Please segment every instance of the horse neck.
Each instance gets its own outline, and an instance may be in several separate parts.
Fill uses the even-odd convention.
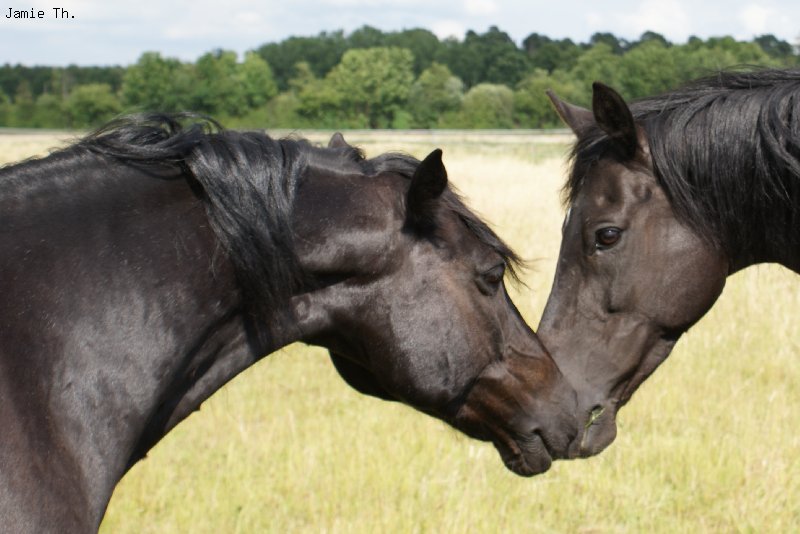
[[[763,263],[776,263],[800,274],[800,237],[797,232],[800,221],[800,204],[792,208],[781,202],[777,202],[771,209],[767,209],[759,222],[748,221],[746,217],[728,224],[723,229],[723,242],[731,244],[727,247],[731,274],[750,266]],[[743,235],[747,236],[746,241],[742,240]],[[746,207],[741,211],[746,214]]]
[[[287,316],[282,315],[269,325],[262,324],[242,302],[240,289],[232,266],[209,228],[204,209],[196,199],[186,195],[184,207],[171,206],[169,212],[181,214],[180,227],[175,229],[175,238],[185,252],[177,265],[163,265],[164,269],[178,274],[169,280],[174,285],[167,291],[171,298],[166,302],[153,294],[160,320],[154,325],[146,321],[139,325],[138,334],[149,340],[158,340],[156,349],[146,363],[121,369],[122,373],[135,372],[135,381],[147,383],[150,394],[131,404],[142,417],[132,426],[136,431],[128,443],[125,472],[164,436],[225,384],[264,356],[296,340],[296,332]],[[171,254],[157,243],[152,255]],[[159,241],[168,248],[175,246],[172,239]]]
[[[660,179],[669,193],[677,212],[701,233],[711,238],[725,249],[734,271],[756,263],[776,262],[796,271],[800,268],[800,156],[797,149],[800,138],[797,133],[797,92],[800,82],[796,73],[781,71],[759,71],[754,73],[722,74],[668,94],[645,99],[632,106],[635,116],[646,131],[651,155]]]
[[[20,458],[41,457],[44,467],[21,459],[18,476],[37,478],[43,468],[52,481],[63,470],[64,485],[78,499],[70,511],[99,523],[114,487],[125,472],[170,430],[224,384],[266,354],[293,340],[290,328],[274,328],[269,337],[253,335],[257,325],[243,308],[237,279],[208,224],[203,206],[182,177],[159,178],[128,167],[105,164],[84,165],[79,174],[72,167],[69,187],[59,193],[57,186],[48,197],[38,190],[27,207],[13,212],[4,209],[4,221],[22,231],[0,243],[9,250],[34,250],[29,256],[4,255],[8,261],[0,261],[0,289],[12,303],[0,311],[0,384],[15,384],[26,391],[10,409],[0,410],[0,425],[5,429],[4,452]],[[54,481],[54,502],[68,502]],[[19,339],[37,332],[32,342],[19,345]],[[23,418],[5,420],[6,414],[23,413]],[[42,450],[22,452],[36,444]],[[28,428],[23,420],[40,421]],[[24,203],[15,199],[11,209]]]

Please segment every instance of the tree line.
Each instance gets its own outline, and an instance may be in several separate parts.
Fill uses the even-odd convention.
[[[272,128],[540,128],[560,124],[544,93],[548,87],[567,100],[588,106],[592,81],[600,80],[618,89],[628,100],[661,92],[688,80],[726,68],[800,67],[800,50],[770,34],[739,42],[731,37],[691,38],[684,44],[673,44],[656,32],[645,32],[637,41],[627,41],[609,33],[595,33],[585,44],[532,33],[519,45],[496,26],[483,33],[467,32],[463,39],[442,39],[422,28],[389,33],[367,26],[350,33],[326,31],[312,37],[294,37],[260,46],[240,57],[233,51],[214,50],[189,63],[154,52],[144,53],[135,64],[125,67],[34,67],[5,65],[0,68],[0,127],[83,128],[97,125],[119,114],[137,111],[195,111],[213,116],[227,126]]]

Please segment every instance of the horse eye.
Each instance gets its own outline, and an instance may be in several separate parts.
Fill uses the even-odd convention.
[[[597,231],[595,235],[596,243],[596,247],[601,249],[610,247],[617,243],[621,236],[622,230],[615,227],[606,227]]]
[[[480,274],[480,276],[478,285],[482,292],[488,295],[490,294],[494,294],[502,281],[505,273],[505,264],[500,264]]]

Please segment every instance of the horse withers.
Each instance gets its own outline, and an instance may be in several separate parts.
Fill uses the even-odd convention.
[[[153,445],[225,383],[265,355],[296,340],[328,347],[341,376],[360,391],[405,403],[495,445],[509,469],[526,477],[547,470],[553,458],[563,457],[577,433],[574,393],[507,295],[503,280],[518,258],[450,189],[438,149],[422,161],[391,153],[367,160],[337,134],[326,149],[298,140],[273,140],[263,133],[226,131],[192,117],[144,116],[116,122],[68,148],[0,170],[0,456],[0,523],[9,532],[87,532],[97,530],[115,484]]]
[[[800,273],[800,112],[800,71],[761,70],[747,73],[726,73],[693,82],[678,90],[627,105],[617,92],[601,83],[594,83],[592,110],[577,107],[550,95],[561,117],[577,135],[567,187],[568,205],[556,275],[540,326],[539,335],[578,394],[582,435],[571,447],[570,456],[588,456],[602,451],[616,437],[616,412],[669,354],[679,337],[708,311],[721,293],[728,275],[759,262],[776,262]]]

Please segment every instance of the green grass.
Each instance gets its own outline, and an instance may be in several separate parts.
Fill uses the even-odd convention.
[[[680,341],[671,356],[619,414],[619,437],[609,449],[593,459],[556,463],[548,473],[531,479],[518,478],[504,468],[492,446],[467,439],[441,423],[403,406],[360,396],[338,379],[323,350],[294,345],[270,356],[228,385],[167,437],[118,486],[101,529],[103,533],[236,532],[422,532],[441,533],[510,532],[624,533],[653,532],[792,532],[800,526],[800,333],[800,277],[774,266],[760,266],[733,276],[714,310]],[[355,132],[348,140],[361,144],[369,155],[397,148],[421,156],[441,145],[451,179],[469,200],[522,255],[535,261],[523,277],[528,287],[511,288],[515,300],[528,321],[535,326],[548,294],[558,250],[562,212],[559,199],[566,145],[557,139],[545,143],[523,136],[515,140],[464,135],[405,137]],[[15,157],[5,138],[0,138],[0,160],[19,159],[56,144],[52,138],[43,138]]]

